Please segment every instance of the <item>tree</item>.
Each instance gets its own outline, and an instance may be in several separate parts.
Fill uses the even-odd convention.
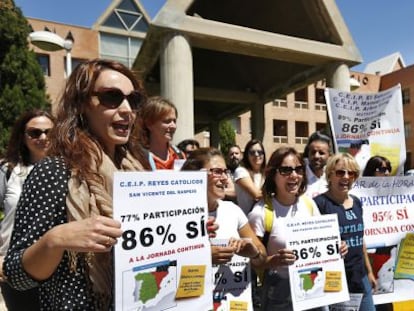
[[[224,156],[225,155],[227,154],[230,147],[230,146],[234,145],[236,141],[235,139],[236,137],[235,130],[232,124],[228,121],[221,121],[219,125],[220,145],[220,149]]]
[[[10,130],[13,125],[15,120],[25,111],[36,108],[41,109],[49,109],[50,107],[46,94],[44,77],[40,66],[37,61],[35,53],[29,49],[27,38],[31,30],[31,27],[23,15],[20,9],[16,7],[13,0],[1,0],[0,3],[0,155],[3,154],[9,140]]]

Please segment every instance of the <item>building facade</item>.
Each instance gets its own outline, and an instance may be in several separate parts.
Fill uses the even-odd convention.
[[[148,17],[139,2],[131,0],[121,0],[112,2],[105,12],[98,18],[97,22],[92,28],[88,28],[31,18],[28,19],[34,31],[47,30],[54,32],[63,38],[71,38],[73,42],[73,47],[71,51],[73,68],[83,60],[100,57],[118,60],[131,67],[142,43],[145,38],[145,33],[148,28]],[[303,151],[310,134],[317,130],[325,129],[327,125],[327,113],[324,95],[325,81],[322,80],[288,94],[282,98],[277,98],[265,105],[264,145],[268,155],[278,147],[284,145],[294,146],[298,151]],[[414,66],[405,67],[402,57],[398,54],[385,58],[388,62],[371,63],[367,67],[371,73],[351,72],[350,77],[359,85],[352,88],[354,92],[371,93],[381,91],[400,83],[402,87],[407,156],[406,169],[412,168],[414,164],[414,141],[412,141],[412,124],[414,116],[414,107],[410,98],[414,98]],[[62,91],[66,78],[65,66],[66,60],[66,51],[48,52],[32,46],[37,55],[45,76],[47,92],[54,107]],[[236,130],[236,140],[242,149],[251,138],[251,113],[247,112],[230,121]],[[201,146],[209,146],[209,132],[200,132],[195,135]],[[384,71],[384,63],[389,65]]]

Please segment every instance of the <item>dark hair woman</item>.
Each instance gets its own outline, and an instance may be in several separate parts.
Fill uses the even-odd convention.
[[[56,125],[50,134],[51,143],[50,152],[51,156],[38,163],[27,179],[19,203],[10,247],[4,262],[4,271],[8,281],[15,289],[23,290],[39,286],[40,309],[57,310],[108,310],[113,308],[113,266],[111,250],[117,239],[122,233],[120,223],[112,218],[112,193],[113,175],[115,171],[132,171],[149,169],[147,158],[138,141],[136,123],[137,112],[146,96],[141,84],[127,67],[116,61],[96,59],[79,64],[70,76],[58,107]]]
[[[3,206],[4,218],[1,223],[0,234],[0,267],[2,267],[2,263],[9,247],[14,223],[17,204],[23,187],[24,182],[36,163],[45,157],[50,144],[48,135],[54,125],[54,118],[46,111],[34,109],[23,113],[17,120],[13,126],[5,157],[2,162],[0,177],[0,206]],[[8,310],[39,310],[38,290],[35,288],[24,291],[19,291],[13,288],[6,282],[0,282],[2,294]]]

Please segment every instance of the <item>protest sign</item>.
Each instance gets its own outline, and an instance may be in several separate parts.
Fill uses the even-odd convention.
[[[214,310],[218,310],[222,311],[226,310],[249,311],[253,311],[251,287],[250,262],[249,258],[240,256],[235,254],[230,261],[225,264],[213,265],[213,273],[214,285],[213,296]],[[227,246],[229,242],[229,239],[211,239],[211,244],[214,246]]]
[[[289,266],[290,287],[293,306],[295,310],[303,310],[332,304],[349,300],[349,296],[343,259],[342,259],[339,251],[340,239],[339,227],[336,213],[327,215],[316,216],[306,219],[287,218],[285,223],[286,243],[286,247],[293,250],[297,258],[294,264]]]
[[[411,235],[414,231],[414,176],[392,176],[390,177],[361,177],[355,183],[351,192],[360,198],[363,206],[364,226],[364,240],[368,249],[372,267],[378,284],[374,292],[374,302],[378,304],[390,302],[409,300],[414,298],[414,280],[413,269],[409,269],[413,261]]]
[[[115,247],[115,298],[116,310],[122,311],[131,310],[213,310],[212,295],[212,274],[211,249],[206,228],[208,216],[206,185],[206,172],[178,172],[166,170],[153,172],[117,172],[114,176],[114,219],[121,221],[123,233]]]
[[[389,159],[392,165],[392,175],[402,175],[406,156],[401,87],[398,85],[394,87],[378,93],[364,93],[346,92],[329,88],[325,89],[325,95],[332,134],[335,148],[335,152],[347,152],[354,156],[362,170],[371,156],[380,155]]]

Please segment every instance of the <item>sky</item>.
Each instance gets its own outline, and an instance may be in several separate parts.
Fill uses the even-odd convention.
[[[396,52],[400,52],[406,66],[414,64],[414,1],[410,0],[336,0],[337,5],[353,38],[355,43],[359,50],[363,59],[363,63],[351,69],[357,71],[363,71],[368,63]],[[68,1],[54,0],[15,0],[15,4],[22,9],[24,16],[81,26],[91,27],[110,4],[112,0],[72,0]],[[150,17],[154,17],[165,0],[140,0]]]

